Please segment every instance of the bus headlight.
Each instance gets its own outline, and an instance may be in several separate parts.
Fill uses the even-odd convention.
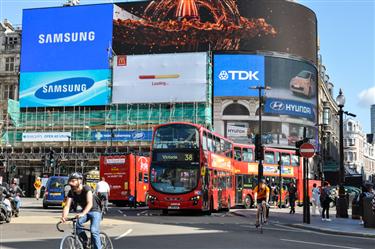
[[[156,196],[149,195],[148,198],[150,202],[151,200],[151,203],[154,203],[155,200],[157,200]]]
[[[189,199],[192,201],[193,201],[193,205],[197,205],[200,198],[199,194],[198,196],[194,196]]]

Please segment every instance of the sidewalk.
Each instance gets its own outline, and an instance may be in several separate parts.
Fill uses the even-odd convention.
[[[314,231],[323,232],[331,234],[343,235],[361,237],[366,237],[375,238],[375,228],[365,228],[361,225],[359,220],[349,218],[347,219],[340,218],[336,218],[336,212],[335,208],[330,210],[330,217],[333,221],[322,221],[320,216],[318,215],[315,216],[311,215],[310,224],[303,224],[302,207],[296,207],[296,214],[289,214],[289,209],[284,208],[282,209],[275,209],[271,208],[270,213],[270,224],[276,224],[285,225],[290,227],[304,229]],[[245,210],[247,209],[235,209],[237,210],[232,210],[232,214],[240,216],[247,217],[255,220],[256,209]],[[349,210],[349,215],[351,214],[351,210]]]

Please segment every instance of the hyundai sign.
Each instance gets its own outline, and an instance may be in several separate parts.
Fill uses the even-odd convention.
[[[226,55],[214,55],[214,96],[217,97],[242,96],[257,96],[258,92],[248,88],[251,86],[264,86],[265,74],[264,66],[265,62],[264,56],[254,55]]]
[[[315,120],[314,107],[312,104],[295,101],[290,100],[276,99],[270,98],[266,100],[265,111],[265,113],[268,113],[282,115],[287,115],[307,118],[311,120]]]
[[[108,51],[112,42],[112,31],[113,5],[109,4],[93,5],[58,8],[26,9],[23,13],[23,24],[21,56],[20,95],[20,107],[78,106],[92,106],[109,104],[110,96],[109,82],[110,78],[109,59],[111,55]]]
[[[32,72],[22,73],[20,77],[20,107],[34,107],[57,106],[85,106],[104,105],[109,103],[110,96],[109,81],[110,75],[111,73],[109,69],[104,69],[102,70],[63,71],[61,72]]]
[[[23,24],[22,37],[21,60],[21,72],[35,72],[58,71],[109,69],[108,50],[112,42],[112,31],[113,5],[109,4],[103,4],[101,5],[92,5],[71,7],[55,8],[27,9],[23,11]]]

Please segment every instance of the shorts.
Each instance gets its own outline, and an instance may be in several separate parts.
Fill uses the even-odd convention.
[[[262,204],[263,201],[266,202],[266,199],[264,198],[260,199],[257,199],[257,203],[260,204]]]

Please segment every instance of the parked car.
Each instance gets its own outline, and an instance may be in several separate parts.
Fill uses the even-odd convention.
[[[303,70],[296,76],[291,79],[290,84],[290,89],[294,94],[297,93],[302,94],[310,98],[314,96],[315,96],[315,76],[312,72],[304,70]]]
[[[344,186],[346,194],[348,194],[349,198],[349,204],[350,206],[354,198],[356,198],[356,196],[360,195],[362,191],[359,188],[351,186]],[[331,202],[330,206],[333,207],[336,205],[336,201],[338,197],[338,186],[330,186],[331,198],[334,201],[332,202]]]
[[[47,208],[50,206],[61,206],[64,199],[64,195],[65,195],[64,191],[64,187],[68,184],[68,177],[66,176],[51,176],[48,180],[47,184],[46,185],[46,189],[43,198],[43,208]]]

